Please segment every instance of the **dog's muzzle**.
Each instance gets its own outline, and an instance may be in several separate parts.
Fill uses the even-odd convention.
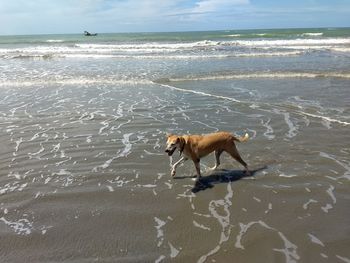
[[[176,147],[171,150],[167,149],[164,151],[169,155],[167,156],[172,156],[172,155],[176,149]]]

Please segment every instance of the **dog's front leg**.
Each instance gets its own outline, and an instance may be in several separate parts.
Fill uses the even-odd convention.
[[[176,172],[176,167],[181,163],[187,160],[187,159],[186,157],[182,157],[181,159],[174,164],[172,166],[171,171],[171,175],[172,177],[175,176]]]

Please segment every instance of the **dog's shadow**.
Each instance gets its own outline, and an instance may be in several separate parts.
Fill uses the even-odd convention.
[[[265,166],[254,170],[249,171],[252,173],[250,175],[246,175],[245,171],[239,170],[234,170],[220,169],[213,171],[210,175],[206,176],[202,176],[198,182],[197,180],[194,186],[191,190],[193,193],[197,193],[197,192],[206,190],[214,187],[215,184],[228,183],[232,182],[237,181],[244,178],[250,178],[254,177],[257,173],[268,168]],[[189,177],[174,177],[174,179],[182,179],[187,178]]]

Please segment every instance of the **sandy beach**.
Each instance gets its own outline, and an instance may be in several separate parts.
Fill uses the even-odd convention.
[[[86,41],[76,36],[47,36],[35,41],[0,38],[0,262],[233,262],[350,262],[349,242],[350,124],[350,48],[350,35],[328,37],[325,31],[312,36],[305,30],[288,37],[275,32],[276,36],[266,39],[259,30],[243,39],[236,35],[244,32],[199,33],[191,39],[181,40],[182,34],[162,36],[162,41],[137,37],[131,40],[117,34]],[[201,167],[206,187],[196,188],[193,179],[195,168],[190,161],[179,167],[175,179],[170,176],[170,160],[164,152],[167,132],[178,134],[203,134],[221,130],[241,135],[249,133],[250,141],[236,144],[243,158],[254,172],[252,177],[243,177],[243,167],[224,153],[220,170],[210,171],[215,162],[213,154],[201,160]],[[172,161],[179,159],[175,153]]]

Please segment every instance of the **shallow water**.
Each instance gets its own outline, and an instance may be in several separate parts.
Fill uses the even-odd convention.
[[[181,58],[154,59],[66,58],[39,60],[5,58],[1,60],[0,117],[0,234],[1,245],[0,262],[56,262],[228,262],[234,259],[238,262],[268,262],[350,262],[349,240],[350,120],[349,71],[349,57],[316,51],[299,57],[268,57],[185,60]],[[212,171],[208,168],[214,165],[214,156],[209,156],[201,160],[204,186],[198,187],[191,178],[196,170],[190,161],[179,167],[175,178],[170,177],[169,158],[164,154],[165,132],[180,134],[207,133],[224,130],[241,135],[247,132],[252,139],[237,146],[242,156],[254,172],[252,177],[243,177],[242,166],[223,153],[220,170]],[[175,153],[173,162],[179,158]]]

